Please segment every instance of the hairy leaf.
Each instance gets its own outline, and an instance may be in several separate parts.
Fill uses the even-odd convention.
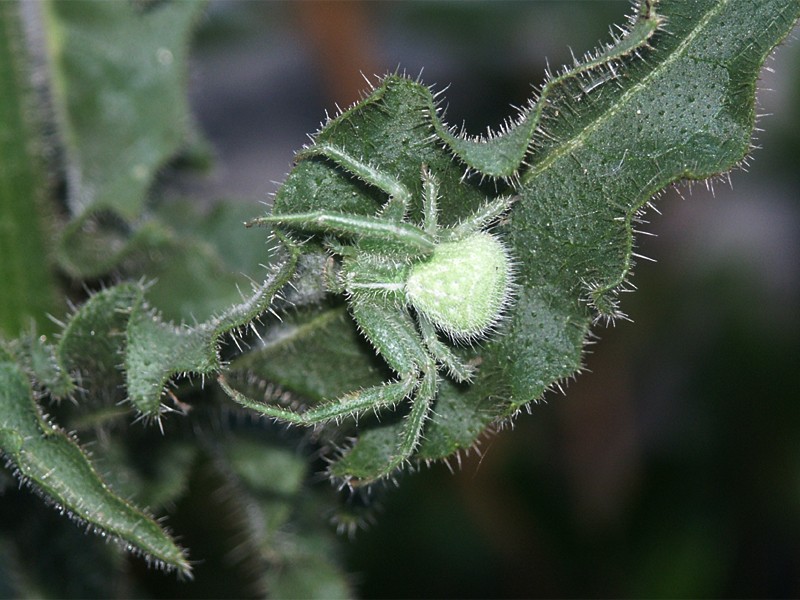
[[[634,263],[633,234],[638,214],[654,194],[671,183],[687,179],[702,179],[723,173],[743,159],[749,150],[755,115],[754,98],[757,75],[767,54],[788,32],[800,13],[798,2],[780,0],[755,3],[739,0],[695,2],[665,1],[657,5],[667,22],[642,60],[632,61],[618,79],[589,95],[582,94],[579,85],[568,82],[562,95],[548,104],[549,118],[543,122],[541,137],[549,141],[527,158],[529,166],[521,176],[520,201],[505,232],[515,255],[521,258],[518,271],[519,297],[505,333],[485,354],[488,370],[508,384],[511,411],[540,396],[546,388],[579,370],[583,341],[593,318],[613,318],[620,315],[616,295],[624,286]],[[554,117],[579,113],[580,119]]]
[[[56,399],[82,391],[93,411],[82,420],[87,424],[102,418],[100,407],[119,403],[121,391],[138,411],[148,417],[158,417],[162,408],[161,400],[167,380],[182,374],[208,375],[220,369],[219,350],[224,337],[249,324],[279,302],[275,297],[296,271],[298,251],[292,250],[260,286],[255,286],[250,297],[193,328],[173,326],[145,303],[145,286],[133,283],[119,285],[94,294],[66,323],[58,344],[54,347],[41,338],[28,336],[11,345],[40,388]],[[0,448],[23,480],[31,482],[38,492],[74,517],[142,552],[157,563],[190,574],[190,567],[183,553],[151,518],[113,493],[99,477],[77,443],[41,416],[34,401],[31,384],[20,366],[3,350],[0,360]],[[160,490],[151,490],[150,501],[158,501],[161,496],[175,492],[163,484]],[[297,294],[304,288],[298,283]]]
[[[437,117],[433,97],[426,87],[399,76],[388,76],[367,98],[326,124],[313,141],[368,161],[370,168],[405,185],[414,197],[411,220],[421,222],[421,171],[424,165],[440,182],[440,219],[450,225],[476,209],[487,197],[507,192],[510,185],[518,200],[499,230],[517,264],[515,299],[504,322],[492,339],[464,352],[481,365],[477,380],[470,386],[445,385],[440,391],[431,422],[427,424],[417,456],[424,460],[443,458],[472,446],[490,425],[509,416],[580,370],[583,347],[593,321],[621,317],[616,296],[624,287],[634,262],[633,235],[637,216],[655,194],[673,182],[717,176],[735,166],[748,153],[754,120],[754,94],[758,73],[768,52],[786,35],[800,13],[796,0],[778,0],[754,3],[747,0],[709,1],[666,0],[639,3],[626,35],[549,79],[518,121],[486,139],[466,139],[453,134]],[[276,197],[273,215],[325,211],[373,216],[387,196],[312,149],[299,153],[297,164]],[[364,425],[355,446],[330,468],[333,475],[355,483],[372,481],[399,444],[403,422]],[[269,379],[301,394],[309,390],[290,374],[301,368],[302,353],[290,354],[268,366]],[[308,347],[325,345],[326,327],[309,317],[301,327]],[[340,338],[340,352],[365,352],[363,343],[353,335]],[[338,390],[350,373],[330,374],[316,390]]]
[[[130,402],[144,415],[157,417],[161,409],[161,399],[167,380],[182,373],[210,374],[220,369],[218,349],[221,337],[257,318],[274,303],[277,291],[286,285],[296,266],[296,251],[244,302],[194,328],[176,327],[164,321],[145,303],[143,285],[123,284],[97,293],[76,312],[66,325],[58,345],[54,348],[37,339],[21,341],[14,346],[24,359],[39,386],[54,396],[70,394],[75,389],[67,373],[76,379],[89,398],[106,403],[116,400],[120,389],[126,389]],[[24,480],[31,482],[40,493],[76,518],[140,550],[156,562],[189,574],[190,568],[182,552],[152,519],[113,493],[99,477],[78,444],[42,417],[34,400],[32,387],[24,372],[4,349],[0,358],[0,449]]]
[[[553,107],[571,95],[579,99],[618,77],[617,67],[633,54],[644,50],[665,19],[655,11],[658,0],[643,0],[630,19],[630,28],[624,37],[591,55],[586,56],[583,62],[550,77],[516,122],[510,121],[503,125],[499,133],[483,137],[470,138],[463,134],[457,135],[435,120],[437,133],[463,162],[478,173],[493,177],[513,177],[518,175],[527,154],[552,141],[539,127],[543,116],[558,117],[558,108],[553,113]]]
[[[0,350],[0,449],[17,470],[18,476],[55,503],[57,508],[79,521],[88,523],[98,531],[129,544],[158,564],[190,574],[191,568],[183,551],[154,520],[115,494],[101,479],[79,446],[63,432],[46,421],[35,403],[31,386],[25,374],[5,350]]]
[[[164,319],[145,302],[145,288],[138,284],[122,284],[96,294],[80,308],[67,324],[57,350],[60,363],[80,379],[87,378],[86,387],[95,395],[101,393],[112,398],[123,378],[129,401],[142,415],[156,418],[162,409],[161,400],[166,383],[175,376],[196,374],[202,376],[216,373],[220,367],[219,347],[224,337],[251,323],[269,310],[281,290],[295,273],[298,252],[294,251],[277,267],[261,285],[255,287],[250,297],[195,327],[177,326]]]

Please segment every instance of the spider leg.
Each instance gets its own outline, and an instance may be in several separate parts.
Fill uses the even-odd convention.
[[[281,225],[295,229],[324,233],[331,233],[339,235],[350,235],[360,239],[374,241],[385,244],[389,242],[417,256],[430,254],[436,246],[435,241],[428,233],[409,223],[389,220],[375,216],[358,215],[328,211],[311,211],[313,212],[272,215],[256,218],[246,224],[250,227],[256,225]]]
[[[379,303],[374,297],[368,303],[355,297],[351,305],[352,314],[362,332],[390,366],[399,373],[414,373],[414,377],[418,380],[421,371],[422,378],[412,397],[411,407],[401,431],[399,444],[389,460],[374,478],[379,478],[389,475],[409,458],[419,444],[424,426],[436,396],[438,387],[438,376],[432,351],[421,337],[408,310],[389,299]]]
[[[456,381],[460,383],[466,383],[471,381],[474,375],[475,370],[472,366],[464,364],[450,349],[446,344],[442,343],[438,337],[434,326],[428,318],[423,315],[418,314],[417,318],[425,344],[432,355],[435,357],[436,361],[443,365],[451,377]]]
[[[405,310],[400,311],[392,301],[376,302],[374,298],[371,302],[353,302],[353,315],[362,332],[391,367],[401,375],[397,381],[364,389],[344,396],[338,399],[321,403],[303,412],[297,412],[289,409],[252,400],[231,387],[222,375],[217,379],[224,391],[235,401],[262,414],[295,424],[308,426],[349,416],[356,416],[371,408],[376,409],[394,406],[415,391],[419,382],[420,365],[435,373],[435,365],[428,355],[410,316]]]
[[[418,446],[420,442],[425,422],[428,418],[437,393],[438,385],[438,377],[436,373],[435,365],[431,364],[425,371],[417,392],[413,399],[411,410],[405,418],[405,422],[401,431],[400,440],[395,452],[381,470],[375,474],[375,480],[389,475],[406,462]]]
[[[422,369],[432,362],[425,346],[408,311],[389,298],[382,298],[371,295],[367,298],[363,298],[360,293],[351,295],[350,311],[361,332],[391,368],[402,376],[411,373],[419,374]]]
[[[397,179],[368,163],[354,157],[341,148],[332,144],[322,142],[312,145],[297,154],[300,159],[311,156],[324,156],[363,181],[378,188],[389,195],[389,199],[378,214],[385,219],[397,222],[402,221],[406,214],[411,199],[411,195],[407,188]]]
[[[352,416],[356,417],[370,409],[376,410],[394,406],[412,393],[418,384],[418,374],[412,373],[394,382],[368,388],[342,396],[337,400],[322,402],[302,412],[298,412],[285,408],[251,399],[229,385],[223,376],[218,377],[218,382],[228,396],[238,403],[261,414],[289,423],[306,426],[311,426]]]
[[[449,241],[456,241],[476,232],[481,231],[508,211],[516,198],[511,196],[502,196],[484,204],[470,215],[451,228],[442,231],[442,236]]]

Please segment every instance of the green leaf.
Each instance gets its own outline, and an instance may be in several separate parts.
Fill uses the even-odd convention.
[[[548,78],[538,95],[521,114],[516,122],[509,121],[501,127],[500,133],[471,138],[462,134],[456,135],[437,120],[435,124],[437,132],[456,156],[477,173],[493,177],[512,178],[518,176],[528,152],[534,152],[551,141],[538,128],[543,115],[557,117],[558,112],[553,112],[553,107],[571,95],[579,99],[607,83],[618,78],[617,67],[634,53],[643,51],[663,22],[663,17],[656,12],[657,0],[641,1],[635,14],[631,16],[631,26],[625,36],[592,55],[587,55],[583,62]]]
[[[366,157],[372,170],[400,182],[412,192],[411,221],[422,222],[420,172],[424,164],[440,182],[439,215],[446,226],[471,213],[488,197],[503,194],[512,183],[518,199],[499,231],[517,264],[516,297],[498,332],[489,341],[462,352],[481,364],[477,380],[470,386],[444,385],[418,451],[420,460],[444,458],[472,446],[489,426],[510,416],[580,370],[583,348],[593,321],[622,317],[617,300],[634,264],[633,233],[639,213],[662,188],[684,179],[701,179],[724,173],[741,161],[749,150],[754,120],[754,94],[758,73],[768,53],[789,31],[800,13],[797,0],[772,0],[768,2],[667,0],[638,4],[627,35],[548,80],[519,123],[483,140],[462,139],[449,132],[436,116],[433,97],[424,86],[399,76],[389,76],[363,101],[326,124],[314,139],[316,144],[337,148],[353,157]],[[297,164],[276,196],[273,214],[281,216],[322,210],[372,216],[386,201],[386,196],[311,149],[301,153]],[[356,442],[331,469],[333,476],[370,482],[397,446],[402,424],[374,425],[362,425]],[[305,366],[302,351],[271,358],[261,373],[289,390],[315,398],[319,395],[291,374]],[[301,322],[305,349],[329,344],[327,327],[310,315]],[[315,390],[335,389],[340,374],[315,385]],[[343,346],[348,353],[359,345],[344,337]],[[504,177],[492,184],[486,178]]]
[[[172,200],[160,206],[157,213],[141,220],[132,228],[106,213],[75,220],[68,226],[71,248],[68,256],[62,255],[61,265],[74,277],[98,277],[112,270],[122,271],[130,277],[145,276],[153,282],[148,285],[148,299],[167,319],[178,322],[197,322],[206,320],[241,300],[244,291],[263,275],[265,265],[270,265],[276,250],[274,241],[265,243],[263,233],[243,228],[243,222],[252,216],[252,210],[244,203],[220,203],[211,210],[202,212],[187,201]]]
[[[3,1],[0,5],[0,116],[0,334],[17,335],[34,321],[42,332],[50,332],[54,326],[45,316],[56,311],[55,283],[45,243],[44,201],[47,190],[47,180],[44,175],[36,141],[37,134],[35,105],[28,81],[30,67],[26,58],[21,23],[18,17],[18,3]]]
[[[66,147],[70,180],[69,203],[72,213],[77,216],[89,211],[110,210],[128,220],[139,217],[148,190],[158,170],[179,148],[185,138],[189,112],[185,89],[189,32],[206,5],[202,2],[161,2],[148,5],[131,2],[121,3],[77,0],[69,2],[47,1],[44,5],[45,26],[54,84],[53,91],[62,140]]]
[[[119,366],[123,361],[127,323],[132,306],[138,301],[142,293],[140,286],[133,284],[124,284],[93,295],[67,322],[56,350],[57,361],[80,382],[80,387],[90,392],[89,397],[92,401],[107,404],[116,404],[120,399],[119,395],[125,380]]]
[[[264,431],[246,427],[221,439],[207,439],[206,452],[199,452],[189,475],[188,486],[184,494],[174,501],[175,509],[171,522],[189,544],[198,563],[191,582],[158,579],[157,588],[161,597],[345,598],[353,596],[348,582],[335,560],[336,540],[328,524],[330,506],[335,500],[335,492],[329,488],[309,485],[309,463],[307,457],[295,449],[265,442]]]
[[[327,511],[323,502],[330,502],[332,498],[306,486],[308,462],[294,451],[269,446],[244,436],[226,442],[224,451],[231,468],[239,480],[239,496],[256,508],[258,517],[249,528],[249,534],[267,566],[261,578],[270,598],[343,598],[352,597],[351,585],[333,558],[335,543],[325,518]]]
[[[48,342],[46,336],[37,334],[33,331],[20,337],[16,344],[18,349],[17,355],[21,363],[31,375],[34,382],[39,386],[48,390],[54,399],[60,400],[70,396],[75,390],[75,383],[57,354],[56,348]]]
[[[122,284],[97,293],[79,309],[67,324],[57,350],[59,363],[82,380],[93,396],[101,396],[106,402],[118,393],[123,375],[128,399],[139,412],[148,417],[158,417],[162,409],[161,398],[168,380],[178,375],[211,375],[220,369],[219,349],[223,336],[232,335],[235,340],[239,328],[246,327],[269,310],[283,288],[295,273],[297,262],[297,250],[291,250],[281,263],[273,268],[264,282],[255,288],[250,297],[195,327],[177,326],[164,319],[145,302],[145,288],[139,284]]]
[[[282,317],[282,322],[269,328],[261,344],[253,350],[233,360],[229,368],[230,374],[239,375],[245,381],[253,375],[278,385],[267,394],[277,398],[283,389],[289,389],[307,399],[317,402],[326,398],[336,398],[350,391],[379,384],[391,374],[387,370],[367,347],[366,343],[356,330],[343,307],[336,307],[321,311],[304,311]]]
[[[98,440],[95,452],[102,453],[107,482],[121,495],[132,500],[137,504],[158,511],[170,511],[176,502],[186,491],[192,466],[200,451],[194,440],[183,439],[172,430],[167,435],[156,428],[139,428],[135,431],[129,429],[124,436],[110,436]]]
[[[33,398],[33,391],[25,374],[5,350],[0,349],[0,449],[13,464],[19,477],[55,503],[56,508],[80,522],[85,522],[98,531],[129,544],[157,564],[190,575],[191,568],[184,553],[164,530],[150,517],[115,494],[100,478],[81,448],[63,432],[46,421],[42,416]]]
[[[145,245],[153,234],[159,240],[157,231],[137,231],[148,193],[160,169],[176,154],[189,137],[188,126],[191,122],[185,91],[189,35],[205,7],[205,2],[95,2],[88,0],[61,2],[53,0],[42,4],[51,73],[51,91],[60,140],[65,150],[69,208],[74,220],[66,229],[59,244],[59,262],[72,275],[93,277],[106,272],[136,248]]]
[[[164,321],[145,303],[143,286],[133,283],[120,285],[95,294],[68,321],[55,349],[33,335],[14,344],[38,384],[55,397],[70,394],[76,389],[85,391],[94,404],[117,404],[120,390],[125,389],[132,404],[146,416],[159,417],[165,382],[181,373],[211,374],[220,369],[218,350],[222,337],[258,318],[276,301],[276,295],[295,272],[298,252],[292,251],[272,272],[269,278],[247,300],[194,328],[176,327]],[[99,478],[86,457],[75,442],[41,416],[33,398],[33,388],[22,370],[3,349],[0,358],[0,449],[12,462],[23,479],[32,483],[40,493],[77,519],[87,522],[99,531],[133,545],[157,563],[190,574],[190,567],[182,552],[152,519],[113,493]],[[172,483],[157,475],[145,499],[159,503],[180,491],[182,486],[174,474]],[[102,411],[94,411],[82,421],[89,423],[102,418]],[[173,460],[175,469],[166,471],[180,475],[186,470]],[[177,457],[186,463],[186,452],[179,451]],[[70,377],[79,381],[77,389]]]
[[[701,179],[727,172],[749,153],[755,116],[754,97],[758,73],[768,52],[787,34],[800,13],[800,4],[793,0],[753,1],[701,2],[665,1],[657,5],[667,22],[666,29],[657,34],[643,60],[632,60],[618,81],[584,98],[570,81],[559,101],[549,102],[550,115],[579,115],[579,119],[549,117],[541,135],[551,142],[528,157],[529,166],[521,176],[520,201],[505,232],[515,256],[519,257],[519,297],[505,332],[485,354],[487,369],[508,387],[511,411],[539,397],[545,390],[579,370],[583,344],[592,319],[619,317],[617,293],[624,289],[635,260],[632,239],[638,216],[652,196],[671,183],[686,179]]]
[[[249,291],[253,283],[263,277],[265,269],[278,255],[275,241],[264,239],[263,232],[243,227],[243,223],[252,217],[252,207],[247,202],[221,202],[209,211],[200,212],[190,201],[170,201],[160,207],[157,216],[160,222],[168,225],[170,231],[169,242],[141,253],[129,272],[144,273],[155,281],[147,287],[147,300],[162,313],[164,318],[177,322],[202,322],[221,312],[230,306],[241,302],[244,292]]]

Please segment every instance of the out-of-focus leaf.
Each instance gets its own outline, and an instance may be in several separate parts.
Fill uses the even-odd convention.
[[[132,499],[139,505],[146,506],[155,511],[164,511],[171,507],[186,492],[191,469],[200,450],[193,441],[184,440],[175,435],[164,435],[157,429],[149,428],[140,433],[128,430],[126,436],[113,436],[107,441],[99,441],[97,454],[102,453],[102,469],[108,481],[119,494]]]
[[[42,5],[48,47],[53,104],[66,163],[68,203],[73,218],[60,238],[58,259],[62,267],[75,277],[96,277],[109,271],[131,254],[163,241],[158,228],[139,223],[151,187],[159,171],[190,136],[187,129],[191,122],[185,90],[189,39],[193,26],[206,6],[202,1],[143,3],[78,0],[69,2],[48,1]]]
[[[4,539],[0,539],[0,597],[6,598],[19,597],[23,594],[21,581],[22,577],[18,570],[17,562],[9,542]]]
[[[263,585],[270,598],[346,598],[353,596],[349,581],[335,561],[335,542],[328,527],[323,501],[328,498],[306,487],[308,464],[304,457],[296,452],[262,444],[245,436],[226,443],[225,454],[233,472],[239,479],[243,494],[252,505],[257,514],[252,516],[250,533],[267,566],[262,576]]]
[[[187,55],[191,28],[205,7],[205,2],[160,2],[148,5],[131,2],[100,2],[78,0],[69,2],[49,1],[43,4],[55,104],[61,135],[67,154],[70,210],[76,217],[87,212],[109,210],[129,221],[140,215],[148,190],[159,169],[178,149],[185,138],[189,117],[185,88]]]
[[[274,242],[266,241],[262,231],[244,228],[243,223],[252,217],[252,207],[243,202],[227,202],[219,204],[209,211],[199,212],[191,203],[170,201],[159,209],[158,216],[162,223],[168,224],[171,232],[169,241],[158,247],[150,248],[129,271],[145,273],[155,281],[148,287],[147,300],[162,313],[165,318],[177,322],[202,322],[238,303],[249,293],[254,282],[263,278],[266,269],[277,255]]]
[[[344,598],[353,596],[348,582],[335,562],[335,541],[328,526],[324,501],[330,501],[331,497],[307,486],[309,463],[304,455],[246,434],[225,439],[210,455],[200,456],[193,467],[186,494],[176,502],[175,527],[190,546],[198,562],[194,582],[158,581],[161,594],[186,597],[219,596],[286,598]]]
[[[48,333],[54,326],[46,317],[48,312],[56,312],[55,284],[45,243],[45,227],[43,202],[47,184],[37,153],[39,132],[35,125],[36,112],[28,81],[29,69],[16,2],[1,2],[0,7],[0,111],[0,332],[13,337],[35,321],[40,332]]]

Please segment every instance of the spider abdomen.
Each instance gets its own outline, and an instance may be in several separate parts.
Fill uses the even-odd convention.
[[[510,259],[505,248],[497,238],[486,232],[477,232],[459,240],[438,244],[430,257],[412,266],[406,284],[406,295],[409,303],[420,313],[427,317],[440,329],[455,339],[474,339],[482,336],[497,323],[509,298],[512,276]]]

